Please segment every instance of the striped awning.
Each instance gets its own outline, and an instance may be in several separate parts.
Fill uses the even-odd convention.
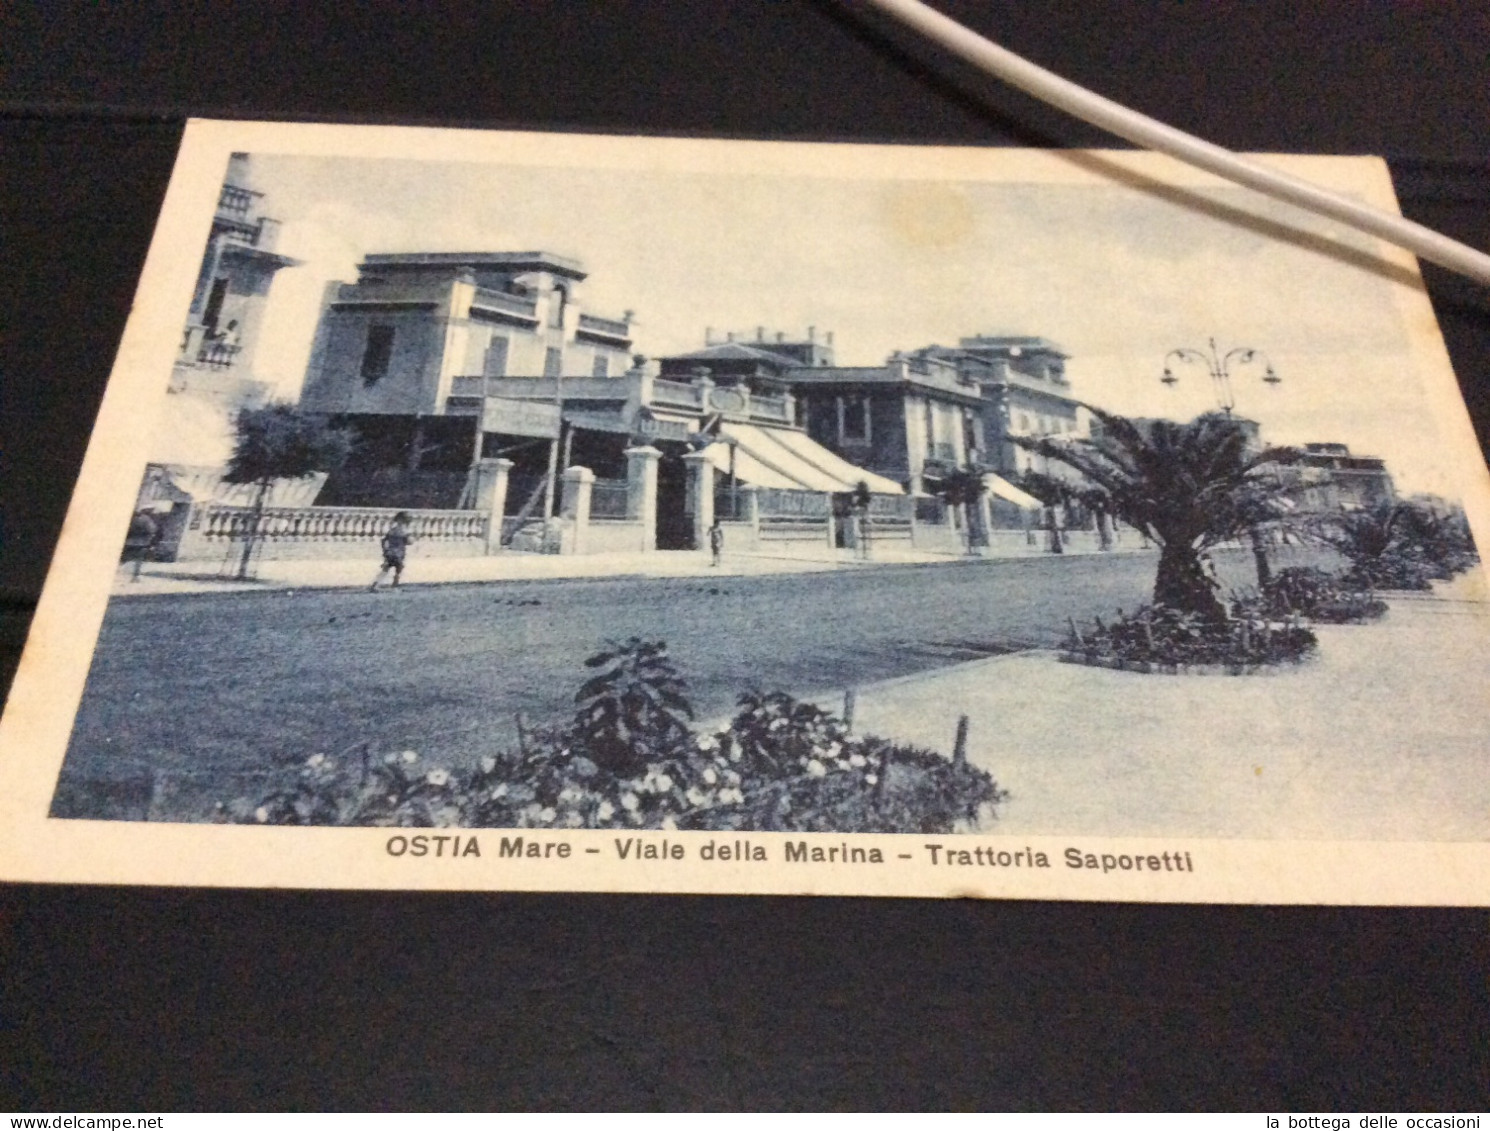
[[[740,481],[762,487],[841,493],[851,491],[862,481],[876,494],[899,495],[905,493],[900,484],[849,463],[799,431],[725,422],[720,428],[721,440],[705,450],[711,464],[726,475],[731,469],[731,447],[733,451],[733,472]]]

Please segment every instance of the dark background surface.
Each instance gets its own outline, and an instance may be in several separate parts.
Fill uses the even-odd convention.
[[[0,1109],[602,1107],[854,1107],[1371,1109],[1484,1107],[1490,1095],[1490,942],[1483,910],[1177,907],[900,901],[184,891],[12,886],[0,889]],[[43,577],[134,290],[185,114],[806,139],[1071,146],[1111,144],[1097,132],[974,76],[890,28],[811,0],[610,0],[598,3],[9,5],[0,22],[0,521],[0,639],[12,656]],[[1485,248],[1490,244],[1490,13],[1484,4],[1084,1],[1081,5],[943,2],[943,9],[1074,80],[1233,149],[1387,154],[1407,214]],[[1484,289],[1429,270],[1429,287],[1481,439],[1490,434],[1490,302]]]

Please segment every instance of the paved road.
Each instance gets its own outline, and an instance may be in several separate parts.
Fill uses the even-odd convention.
[[[688,679],[700,718],[726,715],[739,692],[753,686],[816,694],[951,663],[996,648],[1056,640],[1069,613],[1082,620],[1143,602],[1152,581],[1152,554],[954,563],[765,577],[444,585],[373,594],[346,590],[130,598],[110,605],[64,774],[67,780],[200,775],[223,780],[265,768],[276,758],[295,760],[369,741],[377,751],[413,748],[439,764],[467,763],[513,739],[519,709],[538,722],[567,718],[585,659],[611,638],[663,639]],[[1223,560],[1223,571],[1245,580],[1247,558]]]

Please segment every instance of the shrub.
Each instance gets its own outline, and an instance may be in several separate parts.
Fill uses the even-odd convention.
[[[322,753],[282,770],[280,786],[256,802],[241,800],[219,808],[222,820],[268,824],[739,830],[948,833],[993,819],[996,804],[1006,797],[987,772],[929,750],[869,736],[853,738],[842,718],[778,691],[745,693],[729,726],[714,734],[696,734],[682,720],[693,715],[663,645],[632,640],[593,657],[587,666],[605,669],[580,689],[580,709],[570,725],[526,732],[518,745],[462,770],[427,765],[414,750],[374,757],[364,745],[335,758]]]
[[[1234,608],[1232,617],[1219,623],[1198,613],[1161,606],[1145,606],[1109,625],[1098,620],[1094,629],[1084,635],[1073,625],[1069,649],[1093,660],[1101,658],[1154,665],[1161,669],[1198,665],[1221,665],[1246,668],[1303,660],[1318,644],[1313,632],[1292,620],[1280,623],[1244,605]]]
[[[585,660],[585,666],[599,671],[582,685],[575,697],[578,708],[573,725],[574,741],[587,751],[598,764],[617,774],[631,773],[648,763],[668,756],[678,744],[686,741],[693,712],[686,696],[686,685],[667,655],[665,642],[646,642],[635,637],[619,644],[611,642],[606,650]]]
[[[1262,614],[1282,618],[1296,613],[1317,622],[1334,624],[1361,623],[1380,618],[1387,610],[1386,604],[1375,596],[1345,582],[1337,575],[1315,567],[1289,567],[1274,575],[1261,591],[1259,609]]]

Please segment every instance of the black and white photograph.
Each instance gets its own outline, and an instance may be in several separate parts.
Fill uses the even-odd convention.
[[[1483,903],[1490,828],[1490,606],[1481,565],[1488,481],[1413,259],[1363,235],[1151,155],[193,123],[2,733],[30,738],[26,765],[8,761],[6,869],[179,882],[813,892],[1242,901]],[[1374,158],[1265,158],[1372,202],[1394,206],[1385,164]]]

